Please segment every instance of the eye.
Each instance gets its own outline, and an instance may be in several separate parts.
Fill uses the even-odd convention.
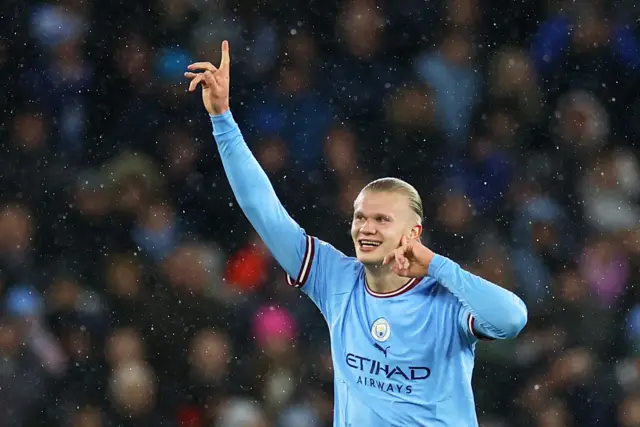
[[[357,220],[362,220],[364,218],[363,214],[359,213],[357,213],[354,215],[354,219]]]
[[[376,219],[377,222],[382,222],[382,223],[390,221],[389,220],[389,218],[385,216],[380,216],[376,217]]]

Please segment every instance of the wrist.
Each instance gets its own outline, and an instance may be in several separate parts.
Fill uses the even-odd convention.
[[[210,116],[210,120],[213,127],[213,133],[216,138],[228,133],[234,130],[237,130],[237,125],[233,117],[231,110],[227,110],[223,113],[218,115],[211,113]]]
[[[423,248],[422,253],[420,258],[422,259],[424,264],[427,271],[429,271],[429,268],[436,254],[431,250],[423,245],[422,250]]]
[[[212,106],[210,113],[210,115],[217,116],[222,115],[228,111],[230,110],[229,104],[224,104],[226,105],[218,106]]]

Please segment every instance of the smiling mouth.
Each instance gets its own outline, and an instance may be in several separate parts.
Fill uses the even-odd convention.
[[[370,248],[372,249],[377,247],[381,245],[381,242],[377,241],[367,240],[363,239],[358,241],[360,248]]]

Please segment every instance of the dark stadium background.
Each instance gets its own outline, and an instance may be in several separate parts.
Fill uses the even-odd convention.
[[[519,293],[530,307],[529,323],[518,340],[478,345],[474,384],[482,427],[640,427],[640,205],[640,168],[636,143],[640,132],[640,45],[637,7],[633,1],[331,0],[210,1],[202,0],[63,0],[48,2],[3,0],[0,11],[0,427],[303,427],[330,426],[333,384],[325,323],[315,306],[297,290],[290,288],[235,204],[219,160],[199,95],[189,94],[182,74],[190,60],[219,61],[220,40],[229,39],[232,56],[232,109],[248,141],[289,211],[309,232],[352,254],[348,231],[352,200],[365,182],[391,174],[414,183],[426,201],[426,244],[476,272]]]

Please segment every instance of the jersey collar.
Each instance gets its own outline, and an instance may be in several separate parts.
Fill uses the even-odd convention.
[[[394,291],[382,293],[373,291],[369,286],[365,278],[364,282],[366,291],[372,296],[378,298],[388,298],[397,296],[405,293],[414,288],[423,278],[413,278],[409,280],[402,286]]]

